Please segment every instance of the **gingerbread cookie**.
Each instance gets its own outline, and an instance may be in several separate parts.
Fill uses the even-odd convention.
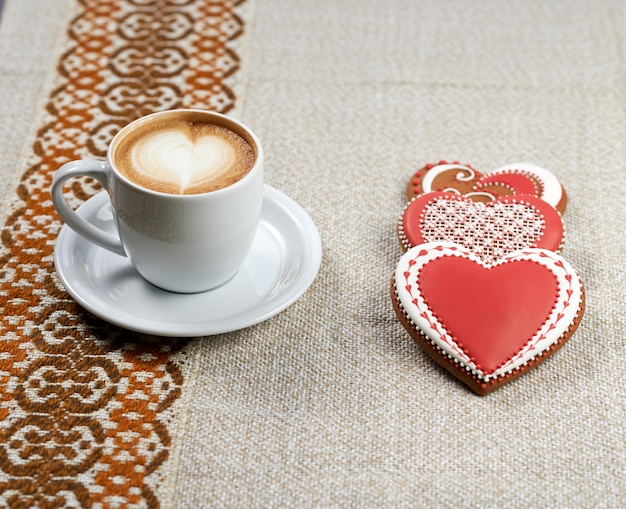
[[[565,343],[578,327],[584,311],[584,289],[579,277],[569,263],[557,254],[546,249],[528,248],[512,252],[490,265],[465,247],[449,242],[432,242],[412,247],[401,257],[391,282],[391,296],[397,316],[415,341],[438,363],[480,395],[485,395],[534,368],[549,357]]]
[[[416,197],[407,205],[398,223],[398,237],[405,250],[423,243],[437,241],[450,241],[463,245],[484,261],[490,263],[513,251],[530,247],[536,247],[557,251],[561,249],[563,237],[563,224],[559,213],[545,201],[532,196],[503,196],[487,203],[475,202],[465,196],[448,192],[432,192]]]
[[[563,214],[567,204],[567,197],[565,191],[556,176],[549,171],[539,166],[527,163],[519,163],[504,166],[485,174],[480,173],[469,165],[464,165],[457,162],[449,163],[444,160],[436,164],[427,164],[413,175],[406,188],[406,195],[409,200],[417,196],[434,191],[448,191],[463,195],[477,202],[489,202],[501,196],[511,196],[528,195],[537,197],[548,203]]]

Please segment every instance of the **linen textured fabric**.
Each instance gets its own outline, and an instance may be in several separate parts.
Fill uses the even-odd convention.
[[[537,0],[345,0],[145,1],[6,0],[0,23],[0,310],[0,505],[6,506],[253,507],[620,507],[626,505],[625,354],[626,259],[624,237],[626,210],[626,4],[619,0],[548,2]],[[301,299],[271,320],[237,332],[187,340],[148,337],[113,327],[81,310],[65,292],[53,269],[53,244],[61,225],[45,192],[55,168],[72,158],[101,154],[112,134],[125,122],[154,108],[199,106],[227,112],[250,126],[264,143],[266,182],[296,200],[314,219],[322,238],[323,260],[317,279]],[[439,367],[415,345],[394,314],[388,284],[402,251],[396,235],[396,223],[406,203],[405,186],[416,168],[441,159],[458,160],[485,172],[511,162],[528,161],[555,172],[568,194],[563,256],[576,268],[586,287],[586,312],[579,329],[562,349],[539,367],[481,399]],[[98,191],[92,182],[82,181],[68,192],[77,205]],[[140,74],[125,62],[143,64]]]

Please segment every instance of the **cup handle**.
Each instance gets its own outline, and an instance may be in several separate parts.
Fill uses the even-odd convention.
[[[56,210],[69,227],[87,239],[98,245],[119,255],[126,256],[126,254],[119,237],[93,225],[76,213],[68,204],[63,194],[63,185],[69,179],[80,176],[94,177],[104,188],[108,190],[108,165],[105,161],[87,160],[78,160],[66,163],[55,173],[51,188],[52,201]]]

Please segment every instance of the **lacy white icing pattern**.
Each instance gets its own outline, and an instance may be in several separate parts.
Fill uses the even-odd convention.
[[[533,245],[543,234],[545,223],[542,215],[532,207],[523,203],[492,202],[488,205],[464,200],[435,199],[424,208],[420,223],[423,237],[428,242],[445,240],[461,244],[488,263],[492,262],[510,252]]]

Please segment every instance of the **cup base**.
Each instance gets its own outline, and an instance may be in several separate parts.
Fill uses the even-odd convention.
[[[126,257],[118,256],[88,241],[64,225],[55,244],[54,263],[61,282],[68,292],[81,306],[92,314],[112,324],[144,334],[177,337],[195,337],[226,333],[245,328],[263,321],[279,313],[299,298],[312,283],[320,267],[322,251],[319,233],[309,215],[294,201],[279,191],[266,185],[260,224],[249,254],[236,275],[227,283],[213,290],[195,294],[180,294],[162,290],[147,282],[130,263]],[[104,230],[113,231],[114,227],[107,193],[103,191],[81,206],[77,212],[91,221],[100,221]]]
[[[137,271],[138,275],[148,283],[158,289],[169,293],[181,295],[187,295],[200,294],[209,292],[217,290],[229,284],[236,276],[239,271],[239,268],[235,273],[223,282],[205,289],[190,290],[180,289],[170,289],[151,282]]]

